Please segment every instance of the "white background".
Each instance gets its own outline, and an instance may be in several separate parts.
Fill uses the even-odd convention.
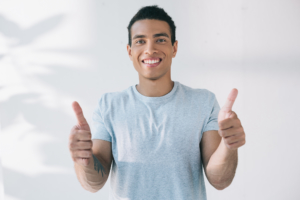
[[[82,107],[87,121],[91,122],[92,113],[100,96],[107,92],[121,91],[138,83],[138,75],[127,55],[126,46],[128,40],[127,25],[135,13],[143,6],[157,4],[164,9],[173,19],[177,27],[178,53],[172,64],[172,79],[193,88],[205,88],[215,93],[221,107],[232,88],[237,88],[239,93],[233,108],[242,122],[246,135],[246,144],[238,150],[239,156],[238,167],[232,184],[224,190],[218,191],[206,181],[208,199],[221,200],[265,200],[300,199],[299,121],[300,81],[300,0],[240,0],[224,1],[218,0],[156,1],[147,1],[129,0],[125,1],[59,0],[26,0],[10,0],[0,2],[0,83],[1,121],[0,149],[2,168],[0,172],[0,199],[5,195],[5,200],[108,199],[110,181],[98,192],[94,194],[84,190],[77,179],[68,148],[68,137],[72,126],[76,124],[76,119],[71,106],[72,101],[78,101]]]

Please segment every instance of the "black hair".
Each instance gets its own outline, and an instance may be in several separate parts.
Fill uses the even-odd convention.
[[[154,6],[146,6],[141,8],[134,16],[131,20],[127,28],[128,30],[128,37],[129,41],[128,42],[129,46],[131,46],[131,28],[134,23],[139,20],[150,19],[154,19],[164,21],[168,23],[170,27],[171,36],[171,40],[172,44],[173,45],[176,40],[175,33],[176,26],[175,26],[174,22],[170,16],[163,10],[165,9],[160,8],[156,5],[152,5]]]

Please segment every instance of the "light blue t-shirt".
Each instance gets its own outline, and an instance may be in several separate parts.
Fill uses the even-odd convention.
[[[92,139],[100,139],[112,142],[112,149],[113,159],[110,177],[110,199],[117,200],[206,200],[206,191],[202,166],[200,147],[200,142],[204,131],[219,130],[217,118],[220,108],[215,96],[213,93],[205,89],[195,89],[174,81],[174,86],[168,94],[160,97],[148,97],[143,95],[138,92],[135,85],[128,88],[120,92],[105,93],[101,97],[93,114]]]

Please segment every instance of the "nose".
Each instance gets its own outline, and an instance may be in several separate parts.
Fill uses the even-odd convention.
[[[158,51],[155,46],[156,45],[150,42],[149,41],[146,45],[145,54],[147,54],[151,55],[158,52]]]

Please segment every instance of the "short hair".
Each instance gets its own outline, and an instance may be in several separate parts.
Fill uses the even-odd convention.
[[[154,19],[164,21],[168,23],[170,27],[172,45],[174,45],[175,40],[176,42],[175,31],[176,27],[173,20],[172,19],[164,10],[165,9],[160,8],[156,5],[152,5],[154,6],[146,6],[141,8],[134,16],[131,20],[127,28],[128,30],[128,35],[129,39],[128,43],[130,47],[131,45],[131,28],[134,23],[139,20],[150,19]]]

